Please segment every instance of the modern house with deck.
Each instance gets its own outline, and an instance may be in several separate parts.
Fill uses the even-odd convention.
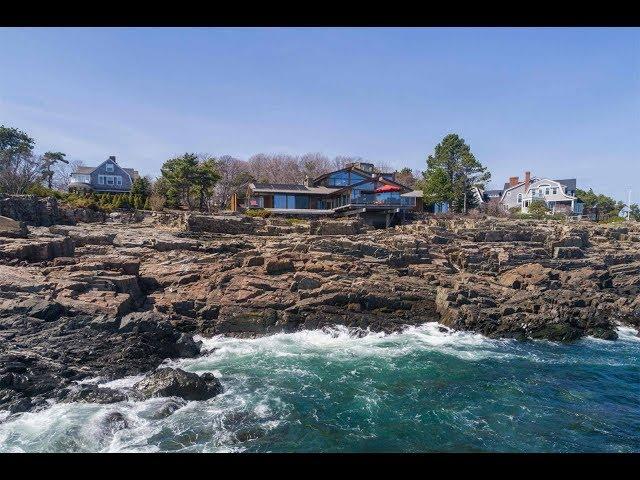
[[[117,164],[116,156],[110,156],[109,158],[96,167],[88,167],[82,166],[77,168],[70,176],[69,191],[82,192],[109,193],[130,193],[133,182],[139,177],[139,173],[135,170],[131,168],[124,168]]]
[[[321,215],[343,216],[356,215],[363,217],[368,222],[377,226],[388,226],[400,222],[408,211],[423,211],[423,192],[406,186],[395,180],[395,173],[378,172],[372,164],[359,162],[348,165],[342,169],[321,175],[314,179],[305,181],[304,184],[287,184],[249,183],[245,208],[256,208],[267,209],[276,214]]]

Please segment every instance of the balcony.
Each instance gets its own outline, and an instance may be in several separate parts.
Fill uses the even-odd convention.
[[[70,184],[91,185],[91,179],[90,175],[74,174],[70,175]]]

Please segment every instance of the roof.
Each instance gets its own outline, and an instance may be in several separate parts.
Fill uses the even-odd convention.
[[[406,197],[414,197],[419,198],[423,197],[423,191],[421,190],[415,190],[402,194],[401,195],[401,196]]]
[[[90,174],[98,167],[80,166],[72,173],[81,174]],[[131,176],[132,180],[135,180],[139,175],[138,171],[132,168],[119,167]],[[103,161],[100,165],[102,165]]]
[[[522,185],[524,185],[525,182],[524,181],[520,181],[517,184],[513,185],[512,185],[508,182],[505,183],[503,188],[502,191],[504,191],[511,188]],[[533,183],[533,179],[532,179],[530,183]]]
[[[298,184],[284,184],[262,183],[249,183],[249,188],[255,192],[262,193],[301,193],[325,195],[332,193],[340,189],[337,188],[319,187],[310,187]]]
[[[348,165],[340,169],[329,172],[327,172],[316,177],[312,181],[312,183],[318,183],[323,179],[334,173],[347,170],[348,171],[354,171],[362,176],[366,178],[370,178],[376,172],[369,172],[362,169],[357,166],[352,164],[353,165]]]
[[[569,179],[553,180],[565,186],[567,190],[574,190],[576,189],[576,185],[577,183],[575,178],[571,179]]]

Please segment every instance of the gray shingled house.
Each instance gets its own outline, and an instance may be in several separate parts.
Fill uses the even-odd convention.
[[[121,167],[117,162],[115,156],[110,156],[109,158],[96,167],[78,167],[75,172],[71,173],[71,179],[68,187],[69,191],[83,192],[108,193],[125,193],[130,192],[134,180],[139,177],[139,173],[135,169]]]

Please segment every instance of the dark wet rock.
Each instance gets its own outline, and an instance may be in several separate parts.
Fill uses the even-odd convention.
[[[155,420],[165,418],[171,415],[176,411],[186,405],[186,402],[182,399],[176,399],[172,398],[164,401],[158,404],[150,406],[149,409],[142,414],[144,417]]]
[[[161,397],[178,397],[188,400],[205,400],[214,397],[222,392],[222,386],[216,377],[210,373],[205,373],[201,375],[184,371],[180,369],[166,368],[160,368],[139,382],[134,386],[134,390],[144,398]]]
[[[123,393],[114,389],[96,386],[98,385],[84,384],[86,385],[75,386],[62,393],[59,399],[64,402],[80,402],[104,404],[117,403],[115,402],[125,401],[128,397]]]
[[[112,412],[108,412],[100,421],[100,433],[105,436],[114,434],[118,431],[129,428],[130,426],[128,421],[122,413],[115,411]]]
[[[199,342],[194,341],[193,336],[185,333],[182,333],[178,339],[175,344],[177,357],[186,358],[191,358],[195,357],[199,355],[201,350],[202,342],[198,341]]]

